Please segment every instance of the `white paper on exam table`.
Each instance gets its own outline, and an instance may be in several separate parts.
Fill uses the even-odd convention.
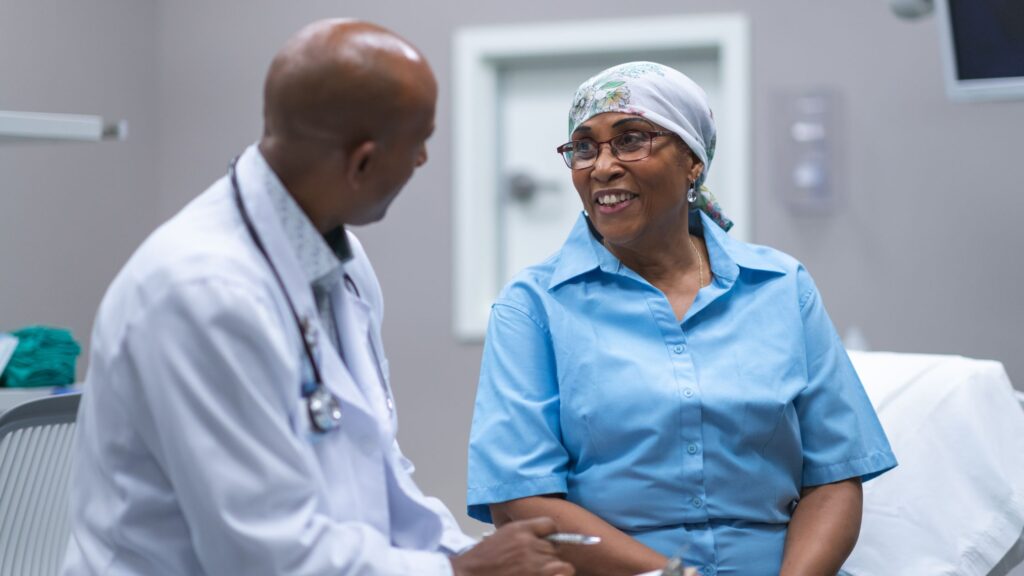
[[[1024,521],[1024,419],[1004,367],[998,362],[953,356],[850,351],[849,356],[878,415],[900,466],[863,486],[863,517],[857,546],[843,566],[844,573],[856,576],[882,574],[955,574],[959,576],[987,576],[1013,546],[1019,545]]]

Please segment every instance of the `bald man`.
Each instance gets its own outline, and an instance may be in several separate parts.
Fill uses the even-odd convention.
[[[478,545],[462,533],[441,501],[422,495],[396,442],[397,422],[380,331],[382,304],[379,284],[360,243],[345,227],[378,221],[427,154],[424,143],[433,131],[437,86],[426,60],[412,45],[381,27],[357,21],[321,21],[302,29],[275,57],[266,80],[263,139],[243,152],[226,175],[150,236],[134,254],[108,290],[97,316],[77,430],[71,497],[72,529],[64,575],[572,575],[544,536],[556,530],[551,519],[508,525]]]

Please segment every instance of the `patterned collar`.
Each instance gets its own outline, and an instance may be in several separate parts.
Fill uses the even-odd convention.
[[[288,243],[299,262],[300,266],[311,285],[321,285],[336,282],[341,273],[343,264],[353,257],[344,228],[340,226],[324,235],[320,234],[257,149],[257,157],[263,185],[269,197],[275,213],[278,217]]]

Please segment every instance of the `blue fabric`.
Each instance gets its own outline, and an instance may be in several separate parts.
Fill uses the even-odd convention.
[[[811,277],[796,260],[778,251],[733,240],[703,213],[692,212],[691,229],[704,236],[715,280],[702,290],[680,324],[664,294],[608,253],[581,216],[562,249],[542,264],[526,269],[504,289],[492,307],[469,446],[468,513],[480,521],[491,522],[488,504],[534,495],[559,493],[664,554],[675,554],[685,547],[687,560],[704,567],[703,574],[778,574],[787,523],[802,488],[857,477],[867,480],[897,465],[884,432],[828,316]]]

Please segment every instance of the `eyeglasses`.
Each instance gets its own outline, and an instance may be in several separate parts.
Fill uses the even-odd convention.
[[[603,144],[609,144],[613,155],[618,159],[625,162],[630,162],[640,160],[650,156],[653,138],[660,136],[675,135],[669,131],[646,131],[630,130],[618,134],[610,139],[598,142],[590,138],[584,138],[563,144],[556,149],[570,169],[577,170],[589,168],[596,162]]]

